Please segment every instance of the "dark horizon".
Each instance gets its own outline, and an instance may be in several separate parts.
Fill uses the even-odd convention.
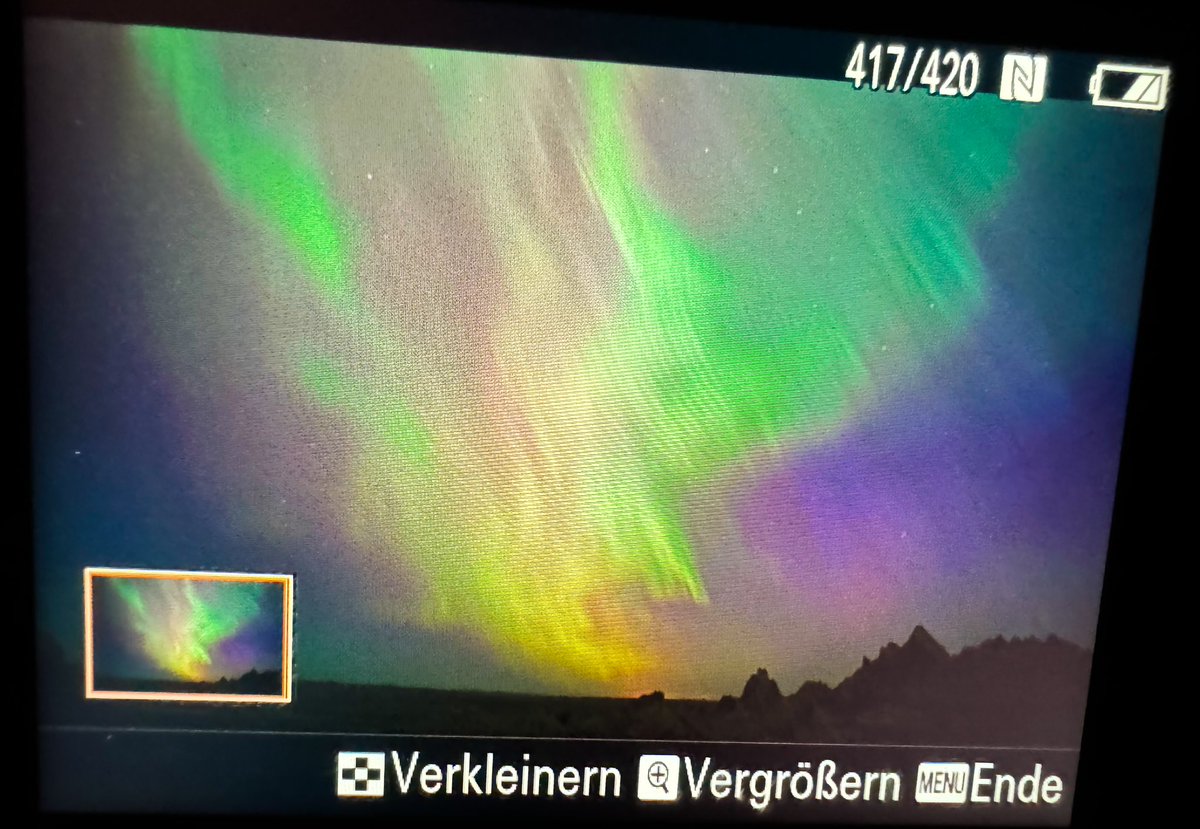
[[[434,686],[358,681],[348,679],[307,678],[293,673],[293,685],[336,685],[349,687],[412,691],[424,691],[450,694],[594,700],[643,700],[660,698],[683,702],[715,702],[744,693],[745,687],[709,697],[669,696],[663,691],[655,690],[633,695],[605,695],[526,691],[480,688],[451,688]],[[861,665],[836,682],[830,683],[817,679],[804,679],[791,693],[781,692],[787,698],[815,685],[835,690],[868,666],[898,649],[914,646],[923,648],[928,641],[943,650],[948,658],[954,659],[996,643],[1015,645],[1060,645],[1091,656],[1091,649],[1053,633],[1044,637],[995,635],[966,646],[953,653],[947,650],[919,623],[901,645],[892,640],[880,647],[875,658],[863,653]],[[238,676],[206,681],[194,681],[156,677],[119,677],[112,674],[96,676],[96,687],[102,687],[104,682],[139,683],[203,687],[236,683],[250,676],[281,675],[280,669],[260,670],[253,668]],[[71,671],[77,669],[82,673],[82,662],[70,659],[60,644],[44,633],[39,632],[39,670],[56,670],[50,663],[57,663]],[[748,675],[748,683],[765,671],[769,677],[772,669],[759,667]],[[52,643],[54,647],[46,649],[46,643]]]
[[[637,697],[597,697],[494,691],[446,690],[297,679],[289,703],[267,708],[209,701],[184,704],[142,700],[84,700],[62,674],[72,671],[68,663],[42,658],[46,722],[61,724],[164,728],[264,729],[377,733],[654,739],[834,741],[852,743],[892,743],[1078,746],[1092,653],[1057,637],[1012,639],[996,636],[951,654],[919,626],[902,644],[886,643],[874,658],[864,656],[859,668],[834,686],[811,680],[786,694],[765,668],[753,672],[739,691],[714,699],[671,698],[654,692]],[[263,691],[231,687],[232,693]],[[202,690],[220,691],[214,682]]]

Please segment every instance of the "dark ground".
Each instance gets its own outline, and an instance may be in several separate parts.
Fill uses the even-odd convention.
[[[80,667],[66,662],[54,647],[43,647],[42,724],[356,732],[440,735],[625,738],[949,745],[1079,747],[1092,652],[1052,636],[1044,640],[995,637],[952,656],[919,625],[903,645],[889,644],[836,687],[810,681],[786,696],[763,668],[749,678],[739,696],[728,695],[719,701],[668,699],[657,693],[636,699],[548,696],[297,681],[290,705],[83,700]],[[246,677],[227,683],[230,692],[245,693]],[[278,675],[259,674],[248,681],[269,684]]]

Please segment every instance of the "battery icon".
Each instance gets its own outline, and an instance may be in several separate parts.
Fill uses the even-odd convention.
[[[1088,90],[1092,97],[1092,105],[1121,108],[1158,111],[1165,109],[1169,74],[1169,69],[1164,67],[1151,67],[1101,62],[1089,80]]]

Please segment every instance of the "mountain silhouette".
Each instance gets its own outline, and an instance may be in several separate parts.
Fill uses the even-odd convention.
[[[936,680],[946,662],[952,658],[945,648],[933,638],[923,626],[917,625],[902,646],[892,642],[881,648],[874,662],[864,655],[861,667],[836,687],[836,697],[839,705],[863,708],[887,699],[894,702],[897,690],[918,695],[932,691],[926,686]]]
[[[861,667],[826,694],[810,695],[812,707],[826,718],[826,728],[845,741],[922,742],[936,736],[937,741],[1023,745],[1077,745],[1081,733],[1091,652],[1052,635],[1046,639],[995,637],[952,656],[923,626],[917,626],[903,645],[887,644],[873,661],[865,657]]]
[[[782,704],[783,696],[775,680],[770,677],[766,669],[760,668],[747,680],[740,699],[743,704],[758,709],[767,709]]]
[[[657,691],[632,699],[445,690],[298,680],[288,705],[165,704],[145,702],[109,704],[81,699],[81,666],[69,663],[52,647],[41,651],[42,701],[48,723],[203,728],[253,728],[501,736],[781,741],[940,745],[1079,747],[1092,652],[1052,635],[1046,639],[994,637],[952,655],[922,626],[917,626],[901,645],[891,641],[835,686],[809,680],[787,695],[764,667],[749,676],[739,696],[729,694],[718,700],[672,699]],[[282,679],[277,671],[255,672],[213,683],[142,682],[137,690],[195,690],[225,693],[277,693]]]

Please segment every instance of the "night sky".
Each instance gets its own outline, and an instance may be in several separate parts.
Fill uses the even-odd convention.
[[[38,622],[70,652],[80,652],[80,569],[92,565],[295,573],[295,676],[438,687],[720,696],[765,665],[788,691],[807,678],[836,680],[920,622],[952,651],[993,635],[1057,634],[1090,646],[1099,600],[1161,133],[1159,118],[1055,100],[1023,107],[982,94],[969,101],[867,92],[843,83],[83,24],[32,23],[28,34]]]

